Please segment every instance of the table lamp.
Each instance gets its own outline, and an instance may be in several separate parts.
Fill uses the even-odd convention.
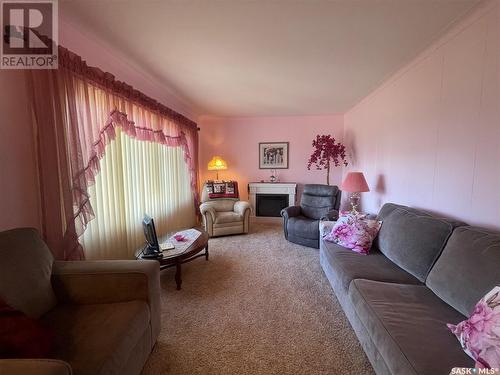
[[[358,214],[357,208],[359,204],[360,196],[360,192],[366,192],[370,191],[368,185],[362,172],[349,172],[343,182],[341,186],[342,191],[350,192],[351,213],[355,215]]]
[[[208,164],[208,170],[212,171],[213,170],[217,171],[216,178],[216,180],[219,180],[218,173],[219,170],[227,170],[227,163],[219,156],[214,156],[210,161]]]

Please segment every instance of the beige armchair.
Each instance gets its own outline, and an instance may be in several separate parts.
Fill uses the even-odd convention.
[[[70,262],[54,261],[50,252],[36,230],[29,227],[0,232],[0,297],[14,308],[21,311],[30,317],[38,319],[53,330],[57,338],[55,351],[49,359],[0,359],[0,375],[26,374],[78,374],[139,374],[157,339],[160,329],[160,300],[159,263],[155,261],[86,261]]]
[[[214,199],[209,198],[205,185],[204,184],[202,193],[200,209],[203,219],[205,229],[211,237],[233,234],[249,233],[249,228],[250,206],[248,202],[237,199],[218,198]]]

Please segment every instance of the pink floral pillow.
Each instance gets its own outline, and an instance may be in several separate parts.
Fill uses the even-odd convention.
[[[376,236],[381,226],[381,222],[376,220],[370,220],[365,218],[365,215],[360,214],[356,215],[349,213],[341,213],[341,215],[332,229],[331,233],[327,234],[324,238],[325,240],[333,242],[361,254],[368,254],[372,244],[373,240]]]
[[[477,303],[469,319],[463,321],[456,325],[451,324],[447,324],[448,328],[455,334],[465,352],[476,361],[476,367],[483,368],[500,368],[500,286],[496,286]]]

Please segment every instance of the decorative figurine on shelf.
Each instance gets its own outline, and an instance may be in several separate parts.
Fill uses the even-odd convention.
[[[270,180],[271,183],[279,182],[277,170],[275,169],[271,169],[271,173]]]

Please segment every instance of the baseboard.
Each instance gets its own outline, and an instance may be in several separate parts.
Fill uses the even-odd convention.
[[[250,216],[250,223],[261,224],[267,224],[265,223],[274,224],[278,224],[282,223],[283,219],[280,217],[270,217],[254,216]]]

